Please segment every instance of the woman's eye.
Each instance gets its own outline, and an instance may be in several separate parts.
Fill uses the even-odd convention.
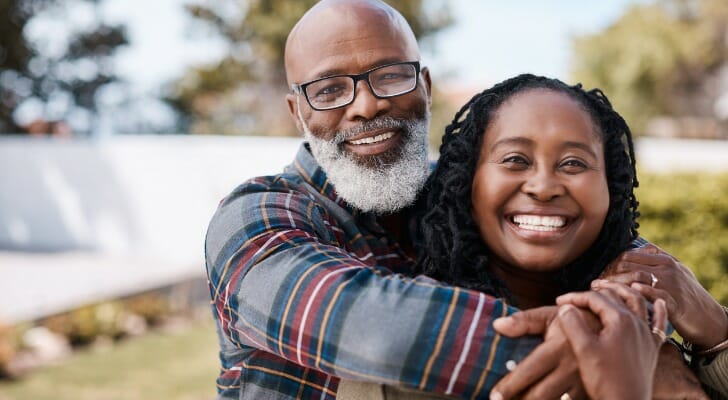
[[[589,168],[587,164],[580,160],[576,159],[568,159],[561,163],[560,167],[568,173],[577,173],[585,170]]]
[[[529,165],[529,161],[525,157],[517,155],[513,155],[506,157],[502,160],[502,164],[503,164],[510,168],[515,169],[526,169]]]

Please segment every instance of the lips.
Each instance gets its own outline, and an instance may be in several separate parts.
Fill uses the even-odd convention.
[[[343,147],[355,155],[364,157],[371,156],[376,156],[385,153],[398,146],[403,135],[399,131],[387,129],[370,132],[353,137],[343,142]]]
[[[378,143],[393,137],[396,134],[393,132],[387,132],[373,136],[367,137],[355,140],[350,140],[346,142],[354,145],[371,144]]]
[[[512,215],[509,220],[519,228],[524,230],[542,232],[553,232],[558,231],[565,227],[569,221],[567,217],[555,215],[543,215],[521,214]]]

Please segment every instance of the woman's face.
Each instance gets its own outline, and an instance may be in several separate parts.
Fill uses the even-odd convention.
[[[609,200],[602,140],[589,114],[574,100],[564,94],[546,89],[533,89],[515,95],[500,106],[485,132],[472,187],[473,215],[494,262],[527,271],[554,271],[574,260],[595,241],[605,220],[609,205]]]

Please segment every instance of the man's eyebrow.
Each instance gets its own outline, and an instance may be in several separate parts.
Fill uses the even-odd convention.
[[[384,65],[396,63],[401,62],[405,62],[398,58],[391,57],[389,58],[379,59],[374,63],[364,70],[356,73],[344,70],[340,68],[333,68],[325,70],[316,74],[316,75],[312,80],[320,79],[340,75],[355,75]]]

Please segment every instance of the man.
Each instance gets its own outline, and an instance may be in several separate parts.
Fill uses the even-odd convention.
[[[491,323],[494,318],[511,312],[505,305],[481,293],[445,286],[425,277],[407,278],[413,259],[407,207],[414,201],[428,174],[427,138],[430,98],[430,72],[419,65],[420,56],[415,37],[402,15],[379,1],[324,1],[312,8],[291,31],[285,50],[286,75],[294,93],[287,95],[288,110],[310,144],[301,148],[294,162],[282,175],[256,178],[242,185],[224,200],[210,224],[206,244],[206,259],[221,348],[222,372],[217,382],[221,398],[335,398],[339,377],[380,382],[457,395],[487,397],[488,389],[507,372],[506,362],[534,348],[535,338],[517,341],[496,336]]]
[[[206,242],[206,261],[221,350],[222,369],[217,385],[220,398],[335,398],[340,377],[401,386],[462,397],[484,398],[501,377],[539,342],[534,336],[513,340],[496,334],[491,321],[514,311],[501,302],[478,292],[443,285],[426,277],[412,277],[413,253],[409,206],[414,202],[428,174],[426,138],[429,122],[430,72],[419,64],[420,55],[414,35],[402,16],[386,4],[373,0],[323,0],[305,14],[289,35],[285,53],[287,78],[292,90],[286,99],[291,116],[307,141],[284,174],[247,181],[224,199],[210,224]],[[558,362],[571,354],[565,339],[543,343],[529,358],[537,357],[545,371],[565,382],[578,374],[574,363]],[[565,393],[564,387],[552,382],[539,394]],[[537,380],[531,377],[518,380],[518,385]]]

